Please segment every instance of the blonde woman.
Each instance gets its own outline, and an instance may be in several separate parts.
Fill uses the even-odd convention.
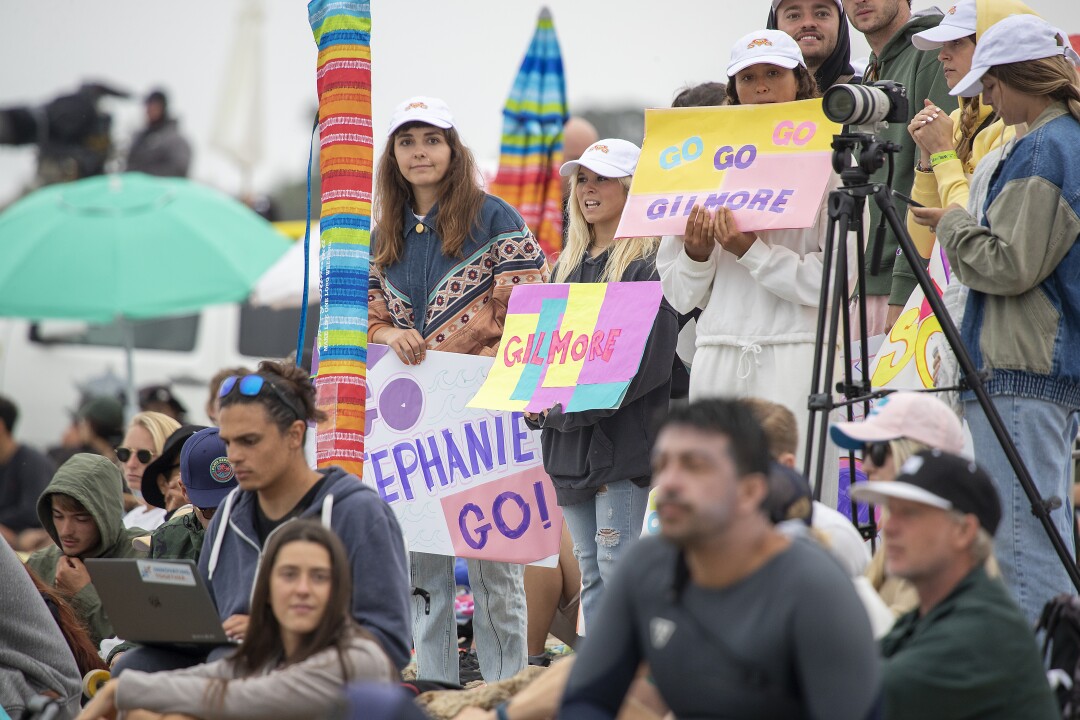
[[[165,441],[180,425],[176,420],[162,413],[150,411],[137,413],[132,419],[121,446],[114,449],[127,483],[140,503],[123,517],[124,526],[128,528],[141,528],[148,531],[154,530],[165,521],[166,511],[148,504],[142,496],[142,480],[147,466],[161,454]]]
[[[641,365],[619,408],[566,413],[559,404],[542,414],[525,414],[532,427],[541,427],[545,468],[550,476],[571,535],[582,578],[581,601],[586,627],[595,615],[604,585],[618,559],[640,534],[651,479],[650,449],[668,405],[678,326],[675,311],[663,300],[647,343]],[[553,282],[567,283],[659,281],[655,263],[658,238],[615,239],[615,234],[641,149],[622,139],[604,139],[594,144],[577,160],[562,165],[562,175],[570,177],[569,221],[566,246],[553,272]]]

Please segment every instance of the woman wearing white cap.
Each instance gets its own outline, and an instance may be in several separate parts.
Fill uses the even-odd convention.
[[[970,179],[981,159],[994,149],[1001,147],[1015,136],[1015,127],[1006,125],[997,114],[977,96],[959,99],[959,108],[947,114],[930,100],[922,100],[924,106],[915,113],[908,130],[920,153],[911,195],[914,200],[926,207],[945,207],[953,203],[968,207]],[[1030,8],[1019,0],[961,0],[947,10],[939,26],[912,35],[912,44],[920,50],[938,50],[947,86],[951,89],[969,72],[973,55],[980,36],[996,22],[1012,14],[1035,14]],[[913,215],[909,215],[907,226],[921,257],[930,257],[935,237],[928,227],[918,224]]]
[[[460,139],[447,104],[437,98],[413,97],[399,105],[392,116],[388,142],[377,168],[369,294],[369,341],[388,345],[407,365],[421,364],[428,349],[492,357],[499,343],[511,289],[518,284],[546,282],[549,270],[542,250],[518,212],[502,200],[483,192],[473,156]],[[476,605],[474,624],[477,653],[483,678],[490,682],[511,677],[526,665],[526,612],[521,565],[469,560],[469,575]],[[412,583],[430,596],[414,596],[413,630],[419,678],[455,683],[459,681],[453,557],[411,553]]]
[[[1034,15],[1013,15],[988,28],[976,47],[970,72],[953,87],[952,94],[967,97],[980,93],[1008,125],[1027,123],[1028,133],[1010,145],[992,177],[983,212],[977,218],[955,203],[943,209],[913,209],[913,214],[934,227],[957,278],[971,289],[961,327],[963,340],[977,368],[988,377],[984,384],[1043,498],[1059,497],[1065,505],[1049,515],[1071,552],[1074,546],[1071,500],[1071,451],[1080,423],[1080,282],[1080,170],[1074,160],[1080,141],[1080,81],[1068,58],[1076,59],[1061,32]],[[962,397],[976,456],[988,467],[1001,495],[1004,514],[995,546],[1003,577],[1029,619],[1036,619],[1048,599],[1075,590],[1011,468],[980,405],[969,391]]]
[[[697,347],[690,382],[690,400],[719,395],[762,398],[782,404],[795,413],[801,427],[807,426],[815,334],[823,268],[822,257],[829,220],[827,195],[823,197],[814,225],[808,228],[741,232],[731,211],[723,206],[714,213],[698,205],[690,212],[684,237],[664,237],[659,268],[666,298],[679,313],[703,308],[697,323]],[[728,104],[739,105],[791,102],[819,97],[814,78],[806,68],[797,42],[780,30],[765,30],[746,35],[734,45],[728,70]],[[827,464],[822,493],[824,502],[836,506],[837,481],[835,450],[829,450],[833,457]],[[852,235],[848,245],[849,286],[854,288],[857,272],[855,239]],[[834,190],[841,183],[834,172],[826,190]]]
[[[638,372],[631,382],[619,408],[566,413],[558,404],[542,415],[525,414],[532,426],[541,428],[544,463],[570,531],[582,578],[581,605],[587,629],[596,612],[604,586],[618,559],[641,533],[651,477],[651,446],[668,407],[673,362],[678,333],[678,318],[669,304],[662,302],[647,342]],[[560,172],[570,178],[569,222],[566,245],[553,272],[553,281],[571,283],[657,281],[656,261],[657,238],[614,238],[641,149],[622,139],[603,139],[591,146],[578,160],[565,163]]]

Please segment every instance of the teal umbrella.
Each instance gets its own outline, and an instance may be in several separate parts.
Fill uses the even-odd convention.
[[[261,274],[287,250],[289,241],[252,210],[214,189],[183,179],[151,177],[140,172],[96,177],[37,190],[0,214],[0,316],[35,319],[58,318],[96,322],[149,318],[193,312],[206,305],[243,301]],[[127,348],[129,399],[134,400],[129,326]]]
[[[287,250],[289,241],[248,207],[211,188],[181,178],[158,178],[136,173],[102,176],[47,187],[30,194],[0,214],[0,317],[59,318],[103,322],[121,318],[147,318],[191,312],[207,305],[244,300],[261,274]]]

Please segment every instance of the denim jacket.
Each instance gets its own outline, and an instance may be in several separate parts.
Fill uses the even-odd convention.
[[[371,264],[369,294],[369,337],[383,327],[414,328],[426,339],[428,349],[482,355],[493,355],[500,341],[508,301],[513,287],[520,284],[546,282],[549,272],[544,253],[517,211],[499,198],[488,195],[470,235],[463,246],[461,259],[444,255],[436,226],[439,209],[437,203],[421,221],[409,209],[405,209],[405,240],[403,258],[388,267]],[[377,229],[373,236],[373,245],[379,241]]]
[[[1069,114],[1063,103],[1054,103],[1037,118],[1026,136],[1018,140],[993,174],[981,224],[964,210],[949,210],[938,224],[938,237],[959,280],[971,288],[962,326],[962,336],[977,368],[990,373],[986,389],[993,395],[1010,395],[1045,400],[1072,407],[1080,406],[1080,248],[1075,241],[1080,237],[1080,168],[1075,161],[1075,149],[1080,146],[1080,123]]]

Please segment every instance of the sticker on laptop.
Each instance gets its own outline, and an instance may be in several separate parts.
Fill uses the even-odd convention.
[[[196,582],[191,565],[143,560],[136,560],[141,579],[147,583],[153,583],[186,586],[195,586]]]

